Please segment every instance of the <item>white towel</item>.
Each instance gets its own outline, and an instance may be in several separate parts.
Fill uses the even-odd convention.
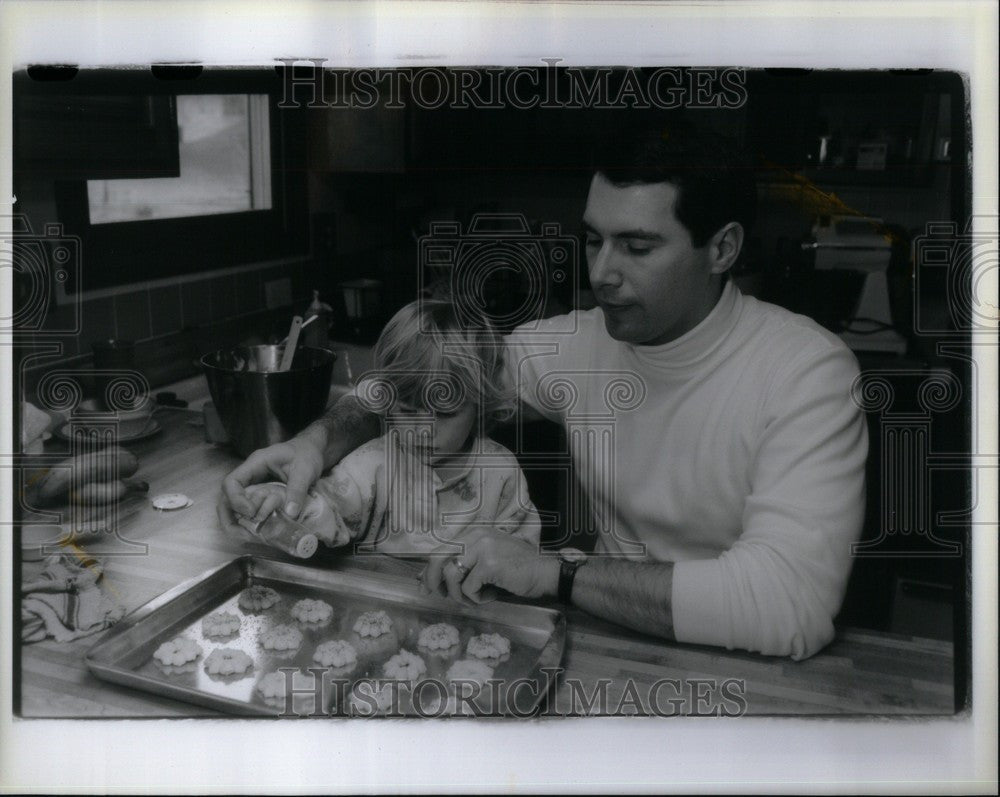
[[[50,636],[60,642],[69,641],[101,631],[111,626],[124,615],[124,607],[108,595],[99,583],[103,574],[99,561],[81,552],[75,554],[68,552],[55,554],[47,558],[42,573],[24,586],[30,591],[21,600],[21,637],[23,642],[36,642]]]
[[[29,402],[24,402],[22,409],[22,452],[31,453],[30,449],[33,443],[41,440],[43,434],[47,429],[51,421],[50,416]]]

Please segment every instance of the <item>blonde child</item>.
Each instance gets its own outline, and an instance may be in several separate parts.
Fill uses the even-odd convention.
[[[501,390],[502,347],[499,337],[482,315],[460,312],[452,302],[436,299],[421,299],[402,308],[387,324],[375,346],[375,371],[360,382],[354,395],[384,418],[384,434],[351,452],[313,486],[300,520],[330,547],[354,543],[356,550],[420,557],[455,539],[471,527],[487,527],[538,544],[540,519],[529,497],[526,482],[513,453],[487,436],[494,422],[511,412],[512,402]],[[279,506],[284,500],[284,485],[262,484],[247,488],[248,498],[257,505]]]

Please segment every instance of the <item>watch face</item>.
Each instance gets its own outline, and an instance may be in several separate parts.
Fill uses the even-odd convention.
[[[587,559],[587,554],[580,550],[572,547],[560,549],[559,555],[562,560],[572,563],[580,563]]]

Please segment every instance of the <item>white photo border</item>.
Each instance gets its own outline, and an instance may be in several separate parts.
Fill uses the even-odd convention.
[[[6,587],[0,595],[0,791],[213,793],[220,792],[490,791],[961,792],[995,792],[997,772],[996,483],[980,503],[973,548],[973,709],[970,716],[928,721],[742,719],[735,721],[597,719],[538,722],[285,722],[209,720],[24,721],[11,716],[12,595]],[[0,216],[10,215],[11,73],[16,67],[39,62],[100,66],[184,62],[239,66],[271,65],[280,57],[327,58],[325,66],[539,65],[542,58],[559,57],[562,65],[709,65],[870,69],[935,67],[968,74],[975,153],[973,179],[973,214],[997,216],[997,9],[992,2],[918,3],[914,2],[546,3],[123,2],[60,2],[13,0],[0,4],[0,158]],[[978,352],[987,387],[978,398],[980,451],[996,450],[996,347]],[[10,351],[1,346],[0,395],[4,396],[0,446],[12,452]],[[0,584],[11,584],[12,550],[3,542]],[[4,513],[11,505],[10,471],[1,469]],[[1,313],[10,316],[11,289],[0,286]]]

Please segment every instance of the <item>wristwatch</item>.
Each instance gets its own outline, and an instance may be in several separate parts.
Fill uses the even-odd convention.
[[[557,593],[558,600],[562,603],[569,604],[571,599],[572,589],[576,573],[579,567],[586,563],[587,555],[582,551],[575,548],[567,547],[559,550],[559,556],[561,564]]]

